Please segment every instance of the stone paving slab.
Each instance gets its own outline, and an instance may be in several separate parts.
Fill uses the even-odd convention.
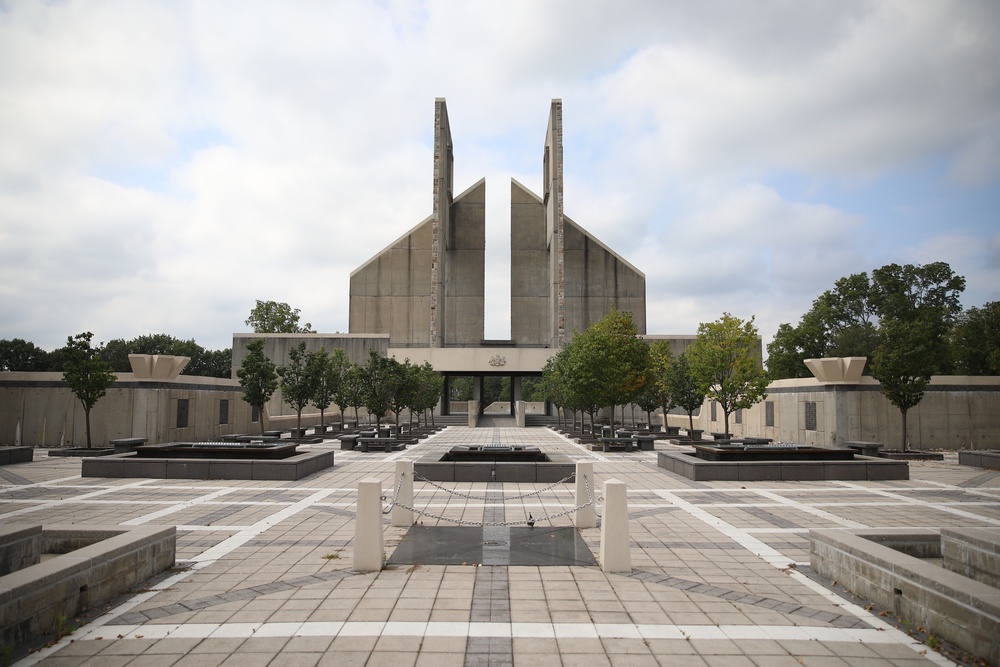
[[[890,481],[698,482],[657,469],[657,452],[592,452],[547,429],[451,427],[414,446],[393,454],[339,451],[339,443],[307,446],[303,450],[337,451],[337,466],[296,481],[81,478],[81,462],[43,457],[17,467],[17,477],[0,478],[0,519],[4,524],[31,523],[150,525],[176,525],[178,571],[79,628],[72,636],[19,661],[19,665],[363,665],[736,665],[916,665],[953,664],[808,575],[808,531],[813,528],[1000,527],[1000,479],[946,457],[944,462],[910,462],[911,479]],[[628,485],[632,575],[606,575],[597,566],[401,565],[368,575],[351,572],[356,494],[358,481],[375,476],[389,494],[396,462],[447,451],[452,445],[529,444],[575,460],[593,462],[597,489],[610,478]],[[573,485],[559,485],[532,496],[523,495],[549,486],[535,483],[417,482],[414,499],[424,526],[447,526],[452,521],[505,521],[521,527],[531,514],[540,526],[571,526],[569,516],[545,519],[575,506]],[[390,555],[407,532],[386,523],[383,530]],[[599,553],[600,529],[580,530],[580,537],[594,554]],[[677,451],[663,441],[656,451]]]

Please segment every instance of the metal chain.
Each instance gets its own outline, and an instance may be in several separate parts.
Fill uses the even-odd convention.
[[[593,497],[588,476],[583,475],[588,501],[583,507],[590,506],[592,507],[596,516],[600,519],[601,514],[598,510],[598,503],[596,503]],[[601,502],[601,506],[603,506],[603,502]]]
[[[400,491],[403,483],[405,479],[405,473],[400,475],[400,479],[395,492],[393,499],[387,508],[383,509],[382,514],[389,514],[392,509],[397,503]],[[387,495],[383,495],[380,499],[382,501],[387,501]]]
[[[502,526],[514,526],[526,524],[526,520],[499,522],[473,521],[461,519],[456,519],[440,515],[436,515],[401,503],[396,503],[399,507],[433,519],[464,525],[473,526],[489,527]],[[588,506],[590,503],[585,504],[565,510],[555,514],[547,515],[541,518],[550,521],[564,516]]]
[[[472,500],[479,500],[484,501],[497,500],[497,497],[479,496],[464,493],[453,489],[449,489],[438,484],[419,475],[414,474],[415,480],[427,483],[436,488],[451,494]],[[502,500],[519,500],[541,494],[554,488],[559,485],[568,481],[574,477],[574,473],[544,488],[516,496],[504,496]]]
[[[398,498],[406,474],[402,474],[393,499],[387,508],[383,509],[383,514],[388,514],[395,505],[407,510],[434,519],[463,525],[474,526],[506,527],[524,524],[526,520],[503,522],[472,521],[452,518],[441,515],[437,515],[400,503]],[[564,510],[554,514],[546,514],[540,520],[552,521],[589,506],[593,507],[596,515],[601,516],[597,510],[597,506],[592,495],[588,476],[584,475],[584,480],[588,501],[581,505]],[[443,487],[433,482],[415,474],[414,479],[428,483],[437,488],[455,495],[474,500],[493,500],[497,498],[474,496]],[[571,475],[545,488],[515,497],[509,499],[516,500],[538,495],[555,487],[571,479]],[[383,495],[380,500],[387,501],[387,496]]]

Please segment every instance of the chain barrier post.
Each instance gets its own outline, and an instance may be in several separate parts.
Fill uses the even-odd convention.
[[[611,479],[604,482],[604,503],[601,526],[600,557],[602,570],[606,573],[631,573],[629,529],[628,520],[627,492],[625,483],[616,479]]]
[[[577,508],[574,517],[574,524],[577,529],[594,528],[597,524],[593,497],[596,490],[593,474],[593,462],[576,462],[576,489],[575,504]]]
[[[381,498],[381,480],[373,478],[365,478],[358,482],[357,506],[355,522],[354,559],[353,569],[358,572],[376,572],[381,570],[383,564],[384,550]]]
[[[407,508],[414,506],[413,489],[413,478],[414,463],[410,461],[397,461],[395,465],[395,477],[392,485],[398,487],[398,494],[392,499],[391,520],[391,525],[395,527],[411,527],[415,522],[413,511]]]

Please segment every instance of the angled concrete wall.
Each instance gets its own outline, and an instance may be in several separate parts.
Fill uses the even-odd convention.
[[[562,108],[560,100],[552,100],[543,156],[543,194],[540,198],[515,180],[511,183],[511,337],[516,344],[561,347],[578,331],[603,318],[614,307],[631,313],[640,335],[646,334],[645,275],[564,214],[563,207],[563,191]]]
[[[427,218],[353,272],[350,277],[349,332],[361,334],[387,334],[394,343],[426,346],[430,345],[431,323],[431,268],[433,219]]]
[[[353,272],[350,286],[349,331],[358,334],[388,334],[393,346],[400,347],[478,346],[484,338],[485,260],[485,181],[481,180],[457,197],[453,195],[453,150],[445,100],[438,98],[435,107],[433,206],[431,215]]]

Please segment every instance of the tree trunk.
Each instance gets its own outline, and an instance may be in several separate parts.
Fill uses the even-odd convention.
[[[904,452],[909,451],[910,448],[906,446],[906,410],[901,410],[899,411],[903,416],[903,445],[900,447]],[[90,433],[89,429],[87,432]]]
[[[263,436],[265,427],[264,418],[264,406],[262,405],[258,407],[259,411],[260,435]]]
[[[321,426],[321,431],[325,432],[325,423],[324,410],[325,409],[321,408],[321,421],[320,428]]]
[[[92,446],[91,435],[90,408],[85,408],[86,435],[87,441],[87,447],[89,450]]]
[[[299,437],[302,435],[301,422],[301,407],[297,411],[297,421],[296,432]]]
[[[724,409],[724,437],[729,437],[729,431],[728,427],[729,421],[728,422],[729,416],[729,412]]]
[[[688,411],[689,421],[689,435],[694,432],[693,423],[693,411]],[[666,424],[666,419],[664,423]]]

